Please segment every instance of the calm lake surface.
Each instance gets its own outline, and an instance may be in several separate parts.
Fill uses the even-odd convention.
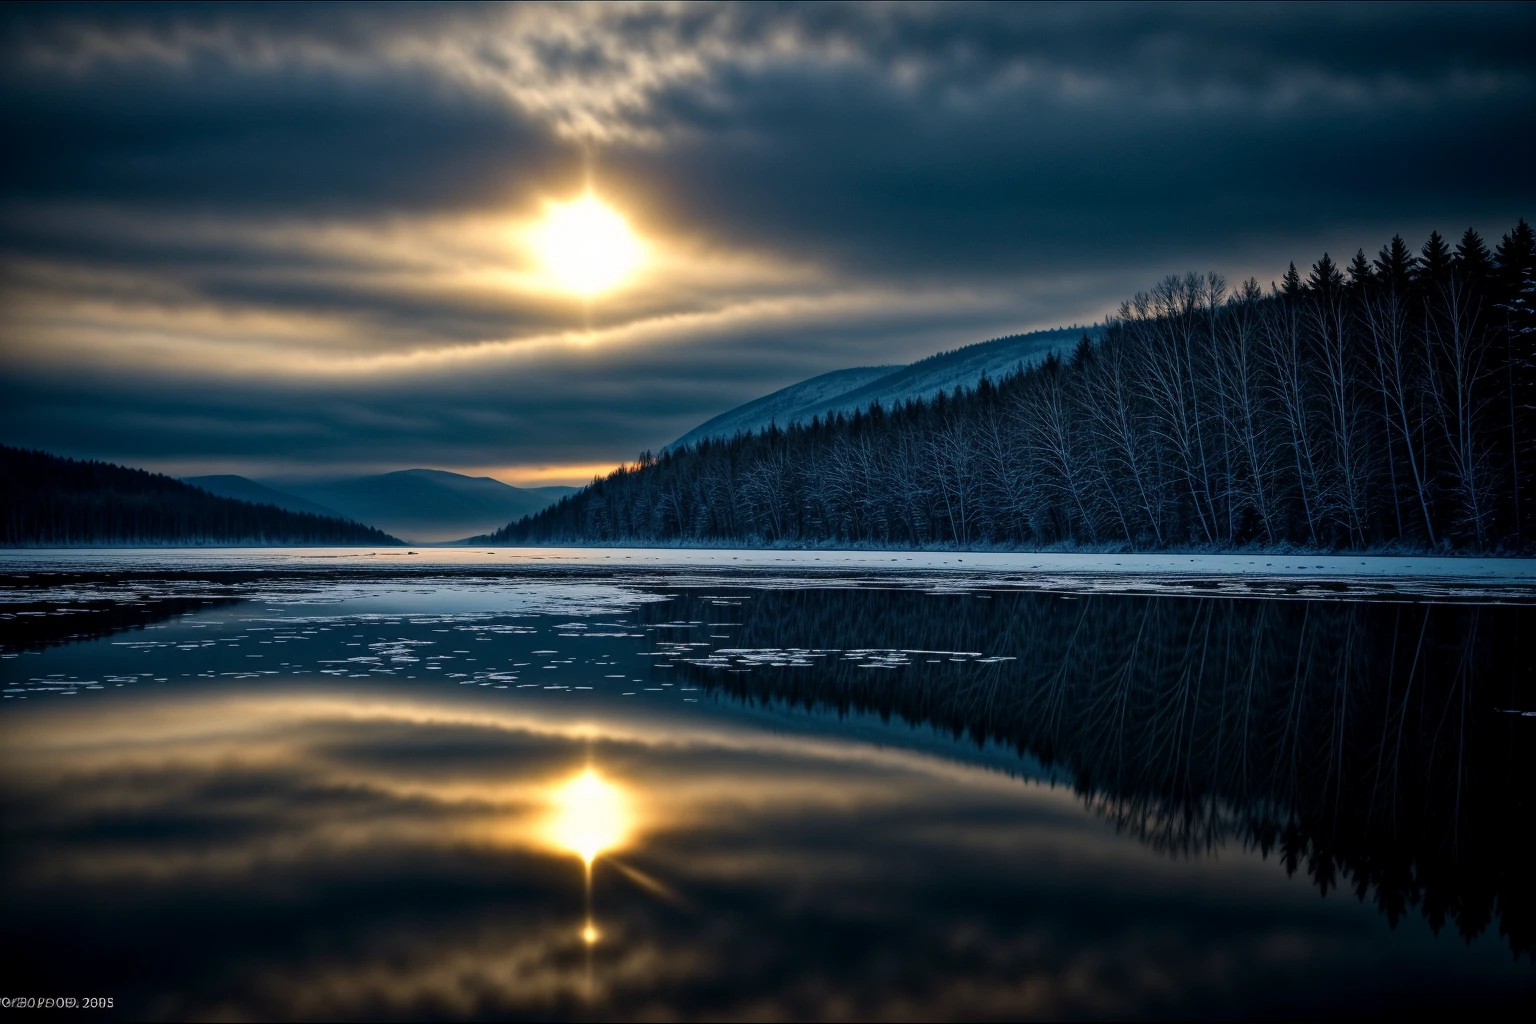
[[[103,1018],[916,1018],[1320,1016],[1477,1005],[1525,1014],[1536,991],[1536,908],[1529,838],[1536,748],[1535,606],[1486,600],[1252,599],[990,588],[983,576],[877,577],[505,567],[148,560],[106,555],[52,567],[42,554],[0,568],[3,963],[8,995],[114,998]]]

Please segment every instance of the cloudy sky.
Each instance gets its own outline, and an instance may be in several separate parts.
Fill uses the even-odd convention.
[[[0,441],[174,472],[321,473],[440,467],[525,483],[580,482],[739,403],[821,371],[903,361],[1001,334],[1098,319],[1167,273],[1195,269],[1274,280],[1289,262],[1376,248],[1396,230],[1413,241],[1474,225],[1493,239],[1536,208],[1536,5],[1301,6],[691,5],[19,7],[0,10]],[[613,286],[584,298],[551,276],[547,225],[588,187],[631,233],[638,258]]]

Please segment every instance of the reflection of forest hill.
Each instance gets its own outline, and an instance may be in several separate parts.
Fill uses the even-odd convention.
[[[240,602],[235,598],[170,598],[124,598],[64,602],[56,601],[5,605],[0,612],[0,651],[38,650],[71,642],[98,638],[138,629],[183,615]]]
[[[1454,246],[1435,233],[1416,254],[1397,236],[1372,259],[1360,250],[1345,267],[1325,254],[1307,272],[1291,267],[1278,286],[1265,290],[1253,279],[1231,288],[1217,275],[1174,277],[1123,304],[1096,341],[1085,335],[1074,353],[932,398],[813,419],[650,453],[576,494],[493,535],[500,542],[730,542],[979,545],[1105,544],[1143,549],[1232,546],[1497,550],[1536,550],[1536,276],[1536,235],[1523,219],[1492,251],[1470,228]]]
[[[1517,645],[1536,627],[1536,608],[1170,598],[1090,597],[1070,601],[1047,595],[999,594],[956,610],[956,599],[907,591],[758,591],[738,608],[693,607],[683,616],[675,603],[641,606],[643,623],[685,618],[740,621],[732,647],[969,651],[1017,658],[993,663],[926,661],[873,670],[834,655],[803,668],[754,666],[746,674],[680,662],[675,669],[744,700],[870,711],[1002,743],[1073,771],[1084,799],[1118,826],[1171,853],[1188,855],[1229,839],[1279,855],[1291,872],[1302,866],[1323,890],[1346,886],[1373,898],[1393,922],[1415,905],[1437,926],[1450,918],[1467,937],[1482,932],[1495,917],[1517,953],[1530,955],[1536,935],[1528,837],[1536,721],[1500,709],[1536,707],[1533,667]]]

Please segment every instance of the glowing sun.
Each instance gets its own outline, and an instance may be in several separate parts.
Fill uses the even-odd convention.
[[[535,229],[534,247],[548,277],[559,289],[584,297],[591,297],[621,285],[639,264],[642,254],[642,245],[622,216],[590,193],[570,202],[549,204],[543,222]]]

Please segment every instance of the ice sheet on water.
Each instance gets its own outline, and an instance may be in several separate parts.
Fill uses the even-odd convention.
[[[75,574],[93,572],[281,572],[283,579],[244,587],[280,603],[298,604],[315,589],[305,575],[331,576],[330,599],[349,573],[391,573],[403,601],[391,605],[373,583],[356,600],[379,602],[379,612],[421,611],[422,597],[435,601],[442,612],[500,612],[581,616],[609,615],[662,595],[636,593],[634,586],[683,583],[715,589],[722,583],[744,583],[752,587],[858,586],[914,586],[941,592],[1018,588],[1069,593],[1212,593],[1248,596],[1354,597],[1372,595],[1485,596],[1489,593],[1536,599],[1536,559],[1243,553],[1211,554],[732,550],[701,548],[587,548],[427,549],[407,564],[366,549],[31,549],[0,552],[0,574],[38,576],[73,574],[52,596],[71,600],[100,589],[75,580]],[[0,603],[21,603],[24,589],[0,592]],[[715,591],[707,599],[724,602],[748,599]],[[540,588],[539,581],[560,582],[558,593]],[[210,583],[209,593],[230,593]]]
[[[266,621],[292,626],[325,622],[343,618],[373,622],[460,623],[490,616],[615,616],[667,597],[620,582],[540,579],[530,580],[479,577],[464,573],[415,575],[409,578],[339,577],[323,573],[275,576],[252,573],[247,578],[227,585],[175,578],[134,580],[130,595],[115,577],[105,575],[99,580],[71,578],[43,590],[50,601],[77,605],[89,601],[146,602],[168,598],[242,599],[262,603],[275,614]],[[62,565],[45,570],[20,566],[0,552],[0,573],[17,573],[31,583],[46,582]],[[0,586],[0,607],[36,602],[40,591],[36,586]],[[29,610],[4,614],[27,615]]]
[[[689,649],[695,645],[657,643],[664,653],[694,666],[741,671],[749,671],[755,668],[813,668],[819,659],[840,655],[839,660],[860,668],[883,669],[908,667],[914,664],[912,654],[940,654],[944,657],[925,662],[932,665],[948,662],[989,664],[1015,659],[995,656],[987,657],[978,652],[942,652],[868,648],[831,651],[802,648],[719,648],[701,658]]]

